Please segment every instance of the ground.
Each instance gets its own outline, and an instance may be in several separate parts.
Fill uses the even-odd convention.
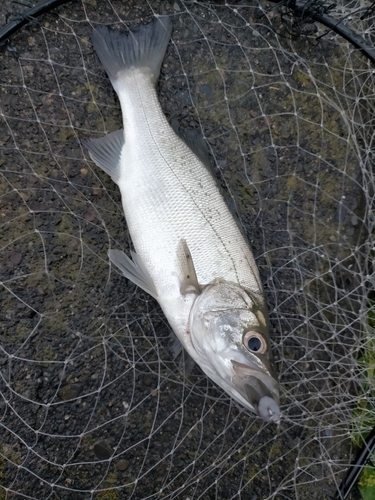
[[[259,499],[330,498],[350,458],[349,426],[353,367],[358,347],[358,312],[364,301],[362,264],[367,247],[366,204],[358,151],[360,145],[350,120],[355,88],[343,78],[351,47],[326,36],[315,46],[307,37],[290,38],[277,15],[266,7],[166,2],[101,2],[90,0],[65,5],[22,28],[1,51],[0,98],[0,152],[1,278],[0,363],[1,377],[0,498],[12,498],[107,499],[140,498],[240,498]],[[267,425],[237,406],[196,368],[187,380],[171,354],[169,326],[156,302],[109,267],[108,248],[131,248],[117,186],[89,160],[83,141],[122,128],[119,102],[90,44],[91,27],[102,23],[123,29],[151,20],[153,13],[172,15],[174,27],[157,90],[164,110],[174,129],[200,129],[210,146],[212,170],[247,236],[259,266],[269,308],[273,350],[280,375],[284,419],[280,427]],[[22,9],[7,1],[5,9]]]

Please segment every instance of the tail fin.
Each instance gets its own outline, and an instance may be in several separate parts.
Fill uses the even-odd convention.
[[[127,33],[109,29],[103,26],[98,27],[93,30],[92,39],[94,48],[110,79],[116,91],[116,83],[119,78],[119,73],[127,70],[131,68],[148,68],[151,72],[152,81],[156,84],[159,74],[162,61],[171,35],[172,25],[170,18],[167,16],[162,16],[157,18],[152,22],[148,24],[139,26],[130,30],[128,35]]]

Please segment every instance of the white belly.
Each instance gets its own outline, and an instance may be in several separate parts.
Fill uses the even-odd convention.
[[[174,132],[169,125],[161,109],[153,86],[142,75],[132,71],[130,81],[124,80],[125,91],[119,93],[123,115],[125,134],[125,144],[121,157],[121,174],[118,183],[122,196],[124,212],[135,249],[146,267],[155,285],[161,307],[179,338],[186,330],[191,304],[180,293],[186,270],[183,265],[181,240],[185,240],[192,256],[199,284],[204,286],[218,277],[234,282],[257,292],[261,291],[259,275],[252,255],[234,219],[220,193],[212,176],[197,157]]]

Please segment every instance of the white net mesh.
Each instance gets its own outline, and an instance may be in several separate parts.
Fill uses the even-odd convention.
[[[374,425],[368,363],[375,363],[368,319],[373,223],[373,172],[372,159],[375,91],[372,64],[348,43],[331,32],[316,42],[314,37],[291,35],[273,4],[160,1],[88,0],[68,3],[13,35],[11,46],[0,54],[0,210],[1,214],[0,407],[0,498],[103,500],[128,499],[330,499],[353,457],[351,436]],[[269,307],[274,352],[281,383],[283,419],[279,428],[243,411],[195,367],[189,379],[184,378],[170,350],[170,329],[157,303],[109,267],[107,252],[110,247],[130,249],[118,188],[89,159],[81,141],[116,130],[122,126],[118,100],[92,48],[90,40],[92,28],[101,23],[123,29],[152,19],[155,14],[172,14],[174,27],[159,83],[159,95],[164,110],[174,127],[201,129],[211,147],[217,178],[230,194],[258,262]],[[331,15],[341,18],[372,43],[375,19],[370,12],[361,20],[368,2],[340,0]],[[358,356],[366,357],[367,363],[357,363]],[[328,30],[315,24],[322,35]]]

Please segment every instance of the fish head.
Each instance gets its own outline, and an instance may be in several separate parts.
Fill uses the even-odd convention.
[[[189,327],[192,344],[197,354],[198,362],[209,376],[237,400],[257,413],[266,421],[273,421],[278,422],[280,418],[279,399],[279,387],[277,375],[274,369],[268,331],[268,319],[262,295],[245,289],[237,284],[216,279],[212,284],[206,286],[196,299],[190,312]]]

